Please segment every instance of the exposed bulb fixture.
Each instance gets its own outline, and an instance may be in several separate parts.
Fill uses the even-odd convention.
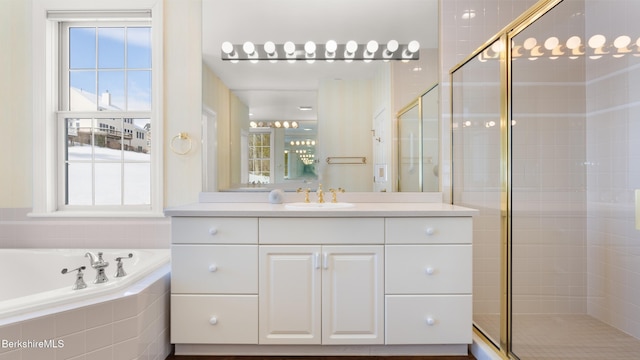
[[[268,122],[258,121],[260,122],[251,121],[249,124],[250,128],[284,128],[286,129],[291,128],[295,129],[299,127],[299,124],[295,121],[290,122],[288,121],[282,121]]]
[[[292,62],[299,60],[305,60],[310,63],[320,59],[329,62],[340,60],[349,62],[358,60],[367,62],[377,60],[387,61],[392,60],[418,60],[420,45],[418,41],[412,41],[407,44],[401,44],[396,40],[391,40],[381,45],[377,40],[371,40],[364,44],[360,44],[353,40],[340,44],[334,40],[330,40],[325,43],[317,43],[313,41],[308,41],[302,44],[297,44],[289,40],[281,45],[269,40],[263,44],[258,44],[248,41],[240,45],[235,45],[230,42],[224,42],[221,47],[221,56],[222,60],[235,62],[245,60],[256,62],[260,60],[268,60],[273,63],[279,60],[286,60]]]

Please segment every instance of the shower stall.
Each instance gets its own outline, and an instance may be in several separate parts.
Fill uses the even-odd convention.
[[[505,357],[524,359],[636,359],[640,357],[640,234],[638,194],[640,187],[640,20],[640,0],[541,0],[451,70],[452,158],[452,199],[455,204],[479,209],[479,215],[474,218],[474,327],[479,335]]]

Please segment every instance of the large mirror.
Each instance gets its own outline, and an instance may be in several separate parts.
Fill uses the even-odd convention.
[[[398,112],[421,95],[438,80],[438,0],[271,0],[202,0],[204,191],[266,191],[273,188],[293,190],[299,187],[315,187],[320,182],[326,187],[341,187],[351,191],[398,191],[398,140],[396,119]],[[298,52],[308,40],[323,45],[330,39],[341,45],[353,40],[362,47],[372,39],[384,47],[391,39],[405,45],[414,40],[420,43],[419,59],[410,61],[317,60],[313,61],[230,61],[222,59],[222,43],[228,42],[241,48],[246,41],[261,46],[270,41],[280,45],[289,41],[298,45]]]

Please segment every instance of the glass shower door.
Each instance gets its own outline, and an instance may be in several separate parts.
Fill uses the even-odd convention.
[[[633,191],[640,187],[639,165],[640,133],[640,43],[633,44],[640,35],[640,24],[634,16],[640,14],[640,2],[620,0],[565,0],[514,36],[511,66],[512,116],[512,205],[511,209],[512,281],[512,352],[521,359],[539,359],[543,355],[550,359],[637,359],[640,355],[640,233],[634,229]]]
[[[398,118],[398,191],[407,192],[421,192],[421,181],[420,130],[420,118],[419,101],[415,101],[408,109],[401,114]]]
[[[452,74],[453,94],[452,124],[453,138],[453,203],[480,210],[473,222],[474,237],[473,256],[473,323],[496,345],[501,341],[501,226],[501,183],[500,166],[501,162],[500,125],[501,96],[500,79],[499,42],[495,42]]]

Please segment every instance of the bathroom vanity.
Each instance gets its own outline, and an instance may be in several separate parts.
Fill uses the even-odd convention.
[[[171,342],[176,344],[176,354],[291,355],[342,355],[465,354],[472,338],[472,217],[474,210],[440,203],[361,202],[338,206],[270,204],[265,202],[223,202],[201,203],[166,210],[172,218]]]

